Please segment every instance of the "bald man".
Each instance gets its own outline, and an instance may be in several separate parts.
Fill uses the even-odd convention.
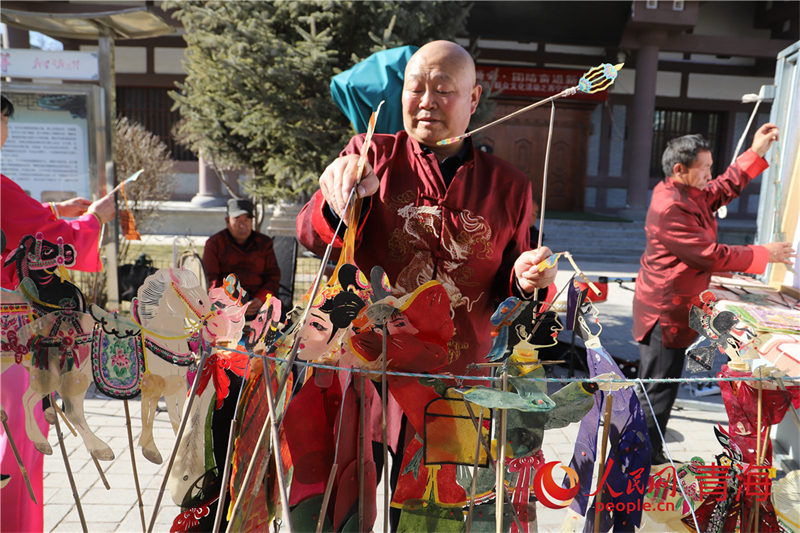
[[[540,273],[534,266],[552,253],[547,247],[530,251],[528,226],[533,206],[530,179],[513,166],[492,155],[473,148],[470,139],[439,147],[437,141],[465,133],[483,90],[476,82],[473,59],[461,46],[448,41],[435,41],[420,47],[406,66],[402,96],[404,130],[392,135],[375,134],[363,178],[357,185],[357,194],[365,199],[359,223],[355,261],[361,270],[368,273],[373,266],[383,266],[397,296],[410,293],[429,280],[440,280],[449,296],[456,333],[449,344],[449,366],[443,370],[458,375],[484,373],[468,366],[475,362],[484,362],[492,344],[490,316],[500,302],[511,294],[529,298],[535,289],[548,287],[555,279],[555,268]],[[320,178],[320,188],[297,217],[297,234],[303,245],[321,255],[332,238],[350,192],[357,181],[356,166],[365,136],[354,136],[338,158],[327,167]],[[422,428],[413,428],[422,436]]]
[[[483,89],[476,83],[474,61],[462,47],[449,41],[435,41],[420,47],[406,66],[402,98],[404,130],[393,135],[374,135],[372,152],[357,191],[367,204],[361,213],[355,257],[358,268],[367,273],[375,264],[384,267],[397,293],[405,295],[432,278],[442,282],[451,297],[456,333],[450,347],[453,372],[462,373],[470,363],[482,361],[491,344],[489,316],[501,300],[510,295],[530,296],[535,289],[548,287],[555,278],[555,268],[540,273],[534,266],[552,253],[547,247],[530,251],[528,225],[533,207],[529,178],[516,168],[484,151],[474,150],[470,139],[439,147],[437,141],[465,133]],[[320,188],[297,218],[297,232],[302,244],[320,254],[330,241],[352,187],[357,183],[356,167],[364,136],[355,136],[341,154],[320,176]]]

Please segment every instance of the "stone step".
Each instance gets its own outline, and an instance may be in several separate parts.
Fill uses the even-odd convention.
[[[556,219],[552,220],[545,219],[544,228],[544,243],[554,251],[570,251],[573,256],[578,263],[585,262],[608,261],[629,265],[638,263],[645,246],[645,236],[642,225],[638,223]]]

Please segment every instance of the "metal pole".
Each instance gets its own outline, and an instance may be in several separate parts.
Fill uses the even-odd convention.
[[[103,96],[104,124],[104,166],[105,181],[99,180],[101,191],[111,191],[116,184],[114,161],[115,145],[115,120],[116,114],[114,68],[115,63],[114,40],[106,30],[98,39],[98,71],[99,81]],[[106,281],[107,309],[115,309],[119,307],[117,270],[118,264],[117,258],[118,250],[118,224],[116,218],[113,222],[108,224],[109,233],[106,246]]]
[[[506,409],[501,409],[499,415],[499,421],[497,431],[498,440],[497,444],[496,473],[496,525],[496,533],[503,533],[503,517],[504,501],[500,491],[504,491],[505,455],[505,446],[507,426]],[[506,369],[503,369],[501,385],[503,393],[507,390],[508,374]]]
[[[203,370],[213,348],[212,346],[203,346],[201,336],[201,349],[202,353],[201,358],[198,364],[197,371],[187,400],[185,403],[181,419],[180,425],[176,434],[176,439],[167,464],[165,473],[157,495],[156,500],[147,531],[149,533],[153,531],[158,513],[160,504],[165,491],[171,469],[174,463],[178,448],[188,421],[188,416],[196,396]]]

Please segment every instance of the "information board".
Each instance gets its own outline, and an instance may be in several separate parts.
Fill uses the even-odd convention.
[[[3,148],[0,166],[2,173],[17,183],[31,196],[40,201],[59,201],[77,196],[93,199],[101,193],[98,183],[98,168],[104,168],[97,159],[103,155],[103,150],[98,151],[99,136],[92,135],[103,116],[99,112],[99,87],[91,86],[5,84],[3,94],[13,102],[15,110],[14,116],[8,122],[9,137]]]

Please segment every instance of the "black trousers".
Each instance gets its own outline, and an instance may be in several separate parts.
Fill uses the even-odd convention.
[[[663,346],[661,325],[657,322],[651,331],[639,344],[640,357],[639,372],[639,378],[679,378],[682,374],[685,358],[685,348],[667,348]],[[680,383],[645,383],[645,389],[653,407],[652,412],[640,389],[636,390],[646,417],[653,454],[662,450],[662,442],[656,427],[656,421],[663,434],[669,419],[671,410],[677,395]]]
[[[391,500],[399,478],[405,449],[405,436],[408,423],[407,417],[403,413],[397,447],[398,448],[395,452],[389,451],[392,458],[392,465],[390,471],[390,481],[384,486],[384,490],[390,490],[390,500]],[[373,455],[373,459],[376,465],[377,477],[377,483],[380,483],[383,472],[383,443],[373,442],[372,445]],[[401,509],[390,506],[389,511],[390,531],[393,533],[397,531],[400,519]],[[384,502],[380,501],[377,505],[382,506]],[[380,395],[380,388],[378,388],[379,393]]]

